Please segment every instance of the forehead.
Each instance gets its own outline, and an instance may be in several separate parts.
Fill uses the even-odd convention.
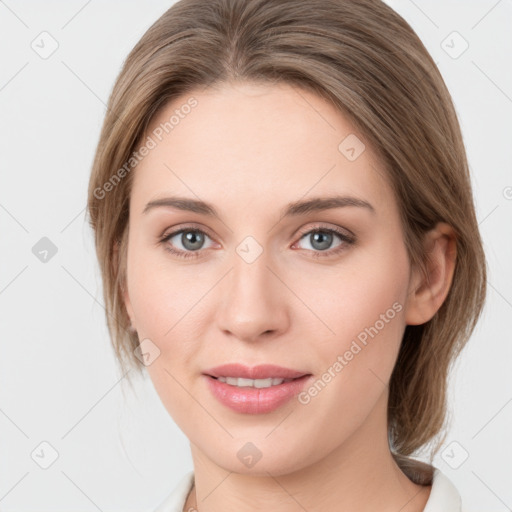
[[[240,201],[272,208],[308,194],[352,193],[376,204],[389,198],[390,191],[383,172],[368,145],[363,145],[364,137],[335,106],[311,92],[286,84],[267,85],[247,83],[230,83],[203,90],[199,89],[183,95],[166,104],[152,120],[148,127],[144,141],[149,137],[155,142],[154,146],[136,167],[132,192],[132,202],[141,203],[169,193],[195,195],[216,204]]]

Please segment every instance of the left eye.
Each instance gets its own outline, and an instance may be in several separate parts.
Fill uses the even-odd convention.
[[[323,228],[325,229],[316,229],[308,232],[302,236],[300,240],[305,240],[309,243],[310,247],[304,247],[309,250],[320,251],[324,251],[335,248],[343,244],[342,242],[351,243],[351,239],[347,236],[334,230]],[[335,246],[331,246],[337,237],[339,241]]]

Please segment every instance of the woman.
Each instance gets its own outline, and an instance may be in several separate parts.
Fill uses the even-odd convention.
[[[371,510],[412,512],[461,509],[460,494],[438,469],[409,457],[428,446],[431,460],[444,439],[448,369],[467,341],[482,311],[486,287],[486,264],[474,208],[464,146],[451,98],[433,61],[409,25],[381,1],[371,0],[307,0],[180,0],[152,25],[128,56],[111,95],[91,175],[88,207],[103,279],[109,329],[122,369],[147,370],[165,408],[190,440],[194,471],[185,475],[158,511],[190,510]]]

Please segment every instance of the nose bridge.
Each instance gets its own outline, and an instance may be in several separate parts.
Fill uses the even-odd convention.
[[[268,268],[269,260],[267,252],[262,252],[256,255],[256,248],[249,246],[245,243],[241,243],[237,248],[232,260],[231,292],[237,296],[239,300],[249,299],[250,301],[255,294],[260,300],[257,302],[265,302],[271,299],[272,286],[270,282],[272,275]]]
[[[222,291],[225,299],[220,301],[222,305],[217,313],[219,326],[223,331],[228,332],[240,339],[251,340],[268,331],[275,332],[280,331],[285,328],[288,317],[285,300],[279,287],[279,281],[274,274],[268,267],[270,263],[269,253],[252,237],[247,237],[236,248],[231,260],[231,270],[225,280]]]

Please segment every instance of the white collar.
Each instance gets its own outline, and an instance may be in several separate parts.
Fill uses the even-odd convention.
[[[434,467],[432,486],[429,498],[423,512],[462,512],[461,505],[461,498],[457,490],[451,481],[438,469]],[[184,475],[171,493],[158,507],[154,512],[182,512],[185,505],[186,499],[194,483],[194,472],[191,471]]]
[[[432,486],[429,498],[424,509],[424,512],[462,512],[461,503],[461,497],[453,483],[449,480],[447,476],[438,469],[434,467]]]

